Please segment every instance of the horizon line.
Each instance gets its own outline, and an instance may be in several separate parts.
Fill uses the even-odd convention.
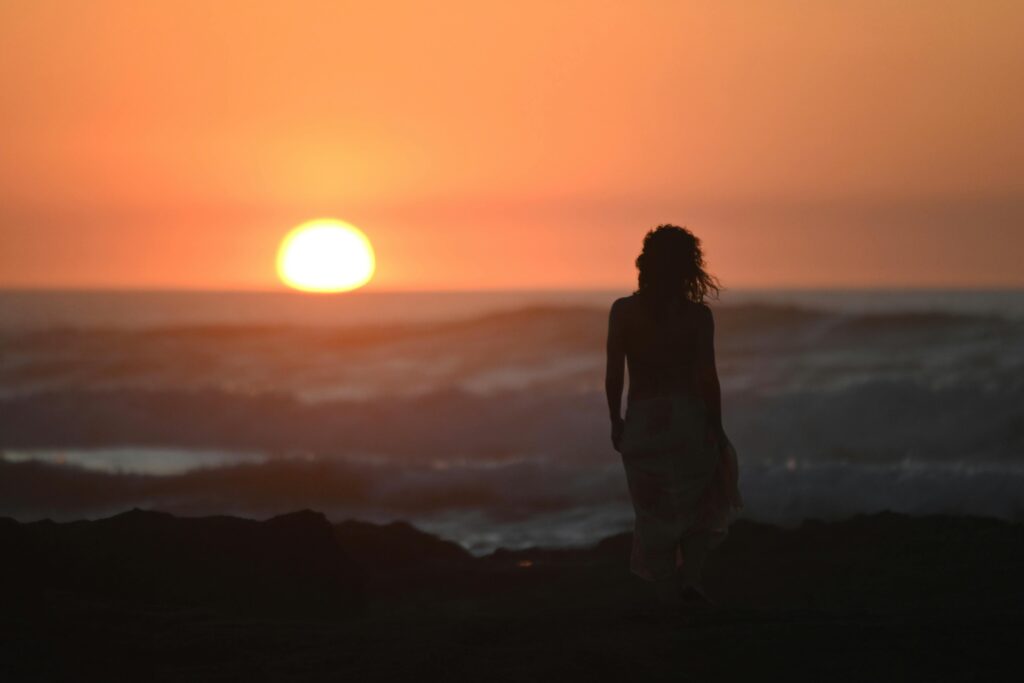
[[[72,286],[64,287],[0,285],[0,293],[81,293],[114,294],[125,293],[258,294],[288,294],[324,297],[364,294],[478,294],[609,293],[636,289],[610,286],[580,287],[489,287],[476,289],[468,288],[364,288],[340,292],[311,292],[279,287],[271,288],[219,288],[152,286]],[[931,292],[1024,292],[1024,284],[979,284],[957,285],[938,284],[890,285],[809,285],[754,285],[720,288],[723,295],[729,292]]]

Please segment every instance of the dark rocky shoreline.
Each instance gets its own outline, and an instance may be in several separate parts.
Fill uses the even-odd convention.
[[[304,511],[261,522],[229,517],[184,518],[136,510],[103,520],[65,523],[0,521],[0,583],[4,605],[0,634],[0,679],[7,681],[96,680],[204,681],[209,680],[478,680],[730,680],[751,676],[797,680],[985,680],[1016,669],[1024,633],[1024,525],[983,518],[946,516],[914,517],[885,513],[829,523],[810,521],[793,530],[739,520],[707,566],[707,587],[718,608],[671,616],[654,611],[648,586],[628,575],[629,534],[615,535],[586,550],[501,550],[482,558],[403,523],[379,525],[351,521],[332,525],[319,513]]]

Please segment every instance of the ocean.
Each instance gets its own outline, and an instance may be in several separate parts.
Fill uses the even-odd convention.
[[[104,292],[2,291],[0,295],[0,514],[21,520],[93,518],[140,506],[185,514],[237,514],[261,518],[301,508],[319,509],[333,519],[406,520],[483,554],[497,547],[581,546],[630,527],[632,518],[621,461],[610,444],[603,387],[605,329],[609,304],[629,291],[436,292],[311,295],[282,292]],[[734,291],[713,303],[726,430],[738,449],[746,518],[782,524],[890,510],[913,514],[981,515],[1024,520],[1024,291],[938,290],[812,291]]]

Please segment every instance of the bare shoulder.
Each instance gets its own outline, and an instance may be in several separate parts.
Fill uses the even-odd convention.
[[[613,317],[620,317],[627,314],[630,309],[632,308],[634,300],[634,295],[630,295],[615,299],[612,303],[610,313]]]
[[[624,333],[625,329],[630,326],[632,303],[632,297],[628,296],[615,299],[610,308],[608,323],[609,333],[617,336]]]
[[[713,328],[714,324],[714,318],[712,310],[708,304],[703,302],[698,303],[694,302],[691,305],[699,325],[707,327],[709,326]]]
[[[697,304],[699,317],[701,323],[706,331],[710,334],[714,334],[715,323],[713,313],[711,307],[707,304],[703,302]]]

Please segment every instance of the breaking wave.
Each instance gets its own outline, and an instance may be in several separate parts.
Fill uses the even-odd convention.
[[[211,452],[248,453],[259,460],[160,473],[87,471],[43,458],[4,458],[0,480],[2,513],[20,517],[98,514],[137,505],[187,512],[266,512],[316,506],[342,514],[410,517],[483,548],[496,532],[507,542],[559,541],[628,523],[630,515],[619,459],[608,443],[603,377],[606,308],[578,304],[529,306],[450,319],[327,325],[152,322],[144,326],[11,326],[0,328],[0,450],[22,453],[92,449],[177,453]],[[790,305],[754,303],[716,307],[718,361],[723,382],[726,426],[740,453],[748,515],[776,523],[889,509],[904,512],[954,512],[1020,518],[1024,455],[1024,319],[987,312],[826,310]]]

